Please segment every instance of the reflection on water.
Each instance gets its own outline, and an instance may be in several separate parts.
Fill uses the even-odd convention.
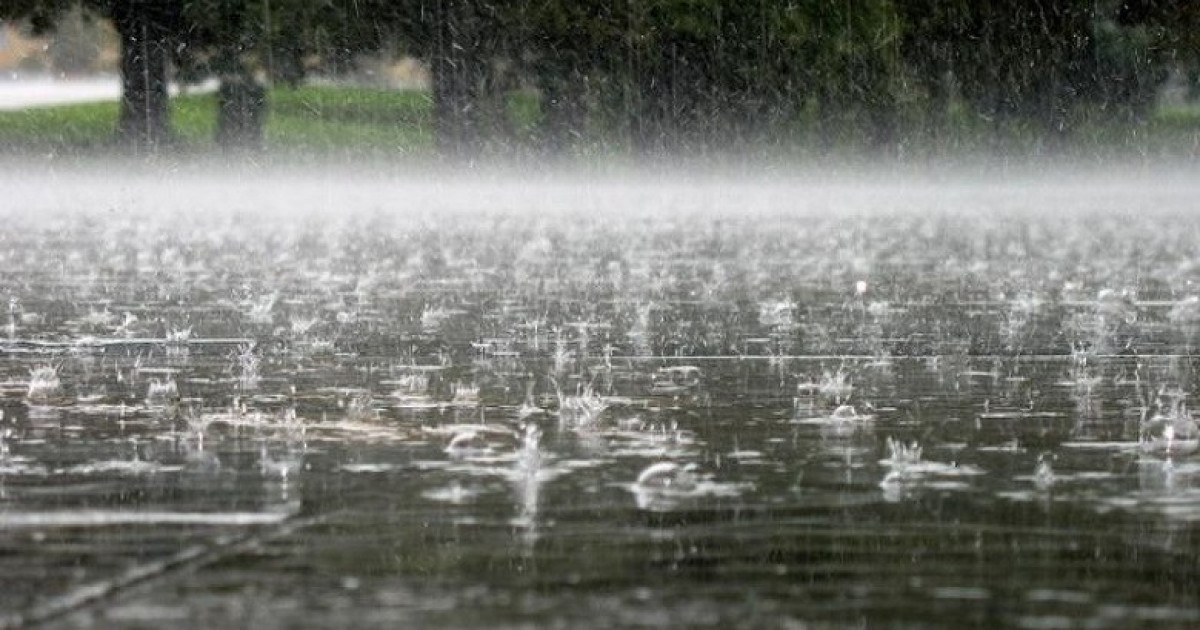
[[[1199,432],[1187,402],[1197,388],[1192,246],[1196,220],[1175,218],[1177,231],[1066,216],[990,220],[956,214],[914,213],[876,219],[819,215],[683,220],[625,214],[617,222],[582,216],[454,215],[447,218],[353,212],[316,221],[218,216],[84,213],[15,223],[2,238],[0,288],[9,298],[7,329],[0,345],[0,514],[1,628],[49,618],[60,624],[304,627],[946,627],[1194,627],[1199,624],[1196,556],[1200,523]]]

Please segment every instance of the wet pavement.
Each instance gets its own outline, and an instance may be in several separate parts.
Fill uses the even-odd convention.
[[[0,627],[376,627],[1195,628],[1200,498],[1200,438],[1187,405],[1196,383],[1197,285],[1191,191],[1162,188],[1090,196],[1059,188],[860,191],[796,187],[713,197],[700,188],[481,187],[468,194],[449,184],[333,183],[332,178],[267,195],[257,184],[230,182],[221,190],[185,183],[30,191],[0,241],[0,287],[9,302],[0,354],[0,573]],[[210,206],[222,194],[241,202]]]

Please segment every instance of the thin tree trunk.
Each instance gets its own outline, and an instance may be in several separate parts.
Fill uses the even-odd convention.
[[[215,140],[223,149],[262,150],[264,143],[265,114],[267,105],[265,88],[257,82],[249,72],[244,70],[237,72],[233,72],[222,77],[218,93],[218,114]]]
[[[542,120],[542,142],[544,150],[553,155],[567,154],[581,136],[585,121],[583,100],[586,90],[578,71],[573,67],[552,66],[544,68],[540,77]]]
[[[169,141],[169,116],[167,82],[167,68],[171,30],[170,9],[159,3],[130,2],[113,4],[112,19],[120,38],[121,52],[122,99],[117,129],[117,139],[139,149],[155,150]]]
[[[942,55],[939,45],[939,51],[936,61],[931,61],[924,78],[928,92],[925,104],[924,124],[925,140],[939,150],[944,149],[942,145],[946,138],[951,92],[948,64],[942,61],[947,57]]]
[[[443,0],[435,4],[434,13],[435,29],[431,71],[433,87],[436,142],[439,150],[447,157],[462,157],[477,149],[477,130],[474,122],[472,65],[478,61],[474,58],[468,0]]]

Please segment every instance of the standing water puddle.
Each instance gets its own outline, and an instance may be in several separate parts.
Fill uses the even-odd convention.
[[[0,370],[0,628],[50,621],[55,627],[235,627],[1193,628],[1199,626],[1200,436],[1188,404],[1199,390],[1200,270],[1194,259],[1200,219],[1185,213],[1194,194],[1122,195],[958,189],[955,194],[770,190],[748,195],[645,187],[614,193],[552,187],[466,199],[449,185],[411,188],[368,187],[248,194],[105,188],[78,197],[33,193],[0,237],[0,295],[7,299]],[[1127,220],[1151,205],[1162,217]],[[337,213],[311,207],[338,199]]]

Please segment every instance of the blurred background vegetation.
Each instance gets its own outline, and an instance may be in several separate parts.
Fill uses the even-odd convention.
[[[0,0],[0,17],[10,21],[0,42],[0,66],[75,75],[108,70],[123,77],[120,103],[0,112],[0,141],[17,148],[130,146],[141,149],[205,147],[292,149],[305,152],[430,153],[468,157],[524,151],[534,155],[810,155],[841,151],[900,156],[990,152],[1148,152],[1195,157],[1200,139],[1200,4],[1191,0],[817,0],[507,0]],[[46,43],[12,60],[17,40],[39,36]],[[185,86],[182,96],[168,96],[172,82]],[[186,86],[204,84],[213,90],[189,93]]]

